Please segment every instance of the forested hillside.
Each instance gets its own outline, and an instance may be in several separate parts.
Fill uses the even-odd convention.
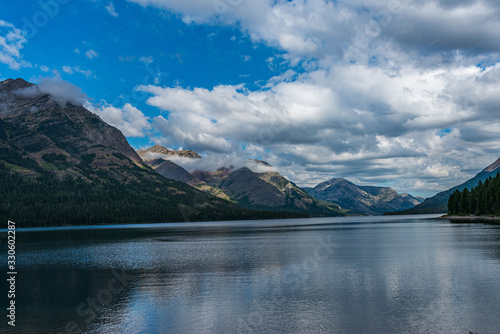
[[[494,177],[490,177],[483,182],[479,180],[479,184],[474,188],[474,187],[469,191],[467,188],[462,191],[457,190],[452,194],[450,196],[448,202],[449,215],[474,215],[479,216],[500,215],[500,172]]]

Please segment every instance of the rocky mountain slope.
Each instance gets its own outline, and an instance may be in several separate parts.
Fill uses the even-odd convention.
[[[167,148],[163,147],[159,145],[155,145],[145,150],[137,150],[139,155],[149,159],[153,158],[160,155],[173,156],[198,159],[202,157],[195,152],[190,150],[171,150]]]
[[[169,160],[158,158],[151,160],[146,160],[147,163],[158,173],[166,178],[186,183],[191,186],[225,200],[232,201],[230,196],[226,194],[220,189],[216,187],[212,187],[194,176],[182,167]],[[141,155],[144,153],[139,151]]]
[[[168,159],[175,151],[155,146],[149,149],[137,151],[141,157],[152,167],[163,176],[189,184],[201,190],[231,201],[241,206],[252,209],[302,212],[317,216],[341,216],[346,214],[336,205],[331,203],[327,205],[321,203],[281,175],[277,172],[265,172],[257,173],[248,168],[222,167],[213,172],[196,170],[191,173]],[[163,158],[155,158],[160,155],[150,153],[159,153],[163,151],[169,151]],[[267,163],[261,161],[253,160],[254,163],[270,167]],[[178,156],[184,156],[185,151],[181,151]]]
[[[16,221],[18,227],[28,226],[159,222],[197,220],[242,219],[270,217],[277,214],[251,212],[182,183],[162,177],[147,165],[130,146],[120,131],[104,122],[77,102],[61,101],[58,97],[41,91],[37,86],[20,79],[0,81],[0,219]]]
[[[319,184],[313,188],[304,188],[309,194],[318,199],[334,203],[347,210],[357,213],[368,215],[379,215],[388,212],[411,208],[420,203],[422,201],[408,194],[399,194],[391,188],[386,187],[364,186],[358,186],[347,180],[342,178],[335,178]]]
[[[415,214],[438,213],[444,213],[448,212],[447,203],[450,195],[457,190],[461,191],[467,188],[468,190],[478,185],[479,181],[483,182],[491,176],[494,177],[500,170],[500,158],[480,172],[473,178],[459,185],[439,193],[432,197],[426,199],[420,204],[408,210],[397,212],[397,214]]]
[[[0,117],[2,123],[4,142],[11,150],[20,152],[25,157],[33,160],[44,170],[51,171],[61,179],[66,176],[79,177],[88,180],[92,175],[91,171],[95,168],[112,178],[122,181],[130,181],[136,177],[127,171],[136,167],[146,168],[138,155],[130,146],[121,132],[117,129],[105,123],[96,115],[87,110],[80,105],[75,105],[69,102],[62,104],[48,94],[36,93],[36,86],[21,79],[9,79],[0,83]]]

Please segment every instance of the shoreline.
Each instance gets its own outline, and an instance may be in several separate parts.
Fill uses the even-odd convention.
[[[495,220],[500,220],[500,217],[490,216],[451,216],[445,215],[438,218],[440,219],[459,220],[492,220],[497,221]]]

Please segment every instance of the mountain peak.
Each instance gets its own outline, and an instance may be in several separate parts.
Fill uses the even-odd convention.
[[[0,83],[0,120],[9,126],[8,134],[3,135],[4,140],[8,139],[8,145],[10,152],[17,152],[26,158],[34,161],[39,167],[33,167],[48,170],[62,178],[67,176],[87,178],[94,167],[114,173],[109,167],[115,164],[127,165],[130,169],[142,162],[138,155],[130,146],[121,132],[117,129],[105,123],[95,114],[89,111],[82,106],[72,104],[62,105],[57,104],[57,99],[45,94],[34,93],[36,86],[22,79],[6,79]],[[126,177],[134,175],[125,173]],[[85,164],[88,168],[82,168]]]
[[[334,203],[354,213],[359,213],[373,215],[400,210],[403,208],[411,208],[420,203],[419,200],[408,194],[399,194],[393,189],[388,187],[370,186],[359,186],[344,178],[334,178],[319,184],[313,188],[307,189],[308,193],[317,199]]]
[[[147,149],[142,149],[137,151],[140,156],[144,159],[145,159],[150,155],[155,153],[158,154],[177,156],[196,159],[203,158],[195,152],[190,150],[177,150],[179,151],[169,149],[157,144]]]
[[[483,171],[488,172],[492,172],[500,168],[500,158],[493,163],[484,169]]]
[[[0,82],[0,91],[9,91],[33,86],[34,84],[28,82],[21,78],[14,79],[10,78]]]

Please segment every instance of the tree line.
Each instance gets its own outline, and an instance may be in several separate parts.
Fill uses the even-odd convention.
[[[500,172],[494,177],[490,177],[483,182],[479,181],[478,185],[474,188],[473,186],[470,191],[466,188],[462,191],[457,190],[451,194],[448,200],[448,210],[450,215],[472,215],[481,216],[500,215]]]
[[[155,223],[191,221],[238,220],[309,217],[308,213],[265,211],[249,210],[201,192],[183,183],[161,177],[152,170],[137,167],[127,168],[127,172],[135,176],[137,180],[123,183],[112,178],[103,170],[90,168],[89,161],[83,160],[77,167],[90,181],[68,176],[60,178],[52,171],[43,169],[33,160],[8,147],[0,147],[0,221],[15,220],[19,227],[81,225],[139,223]],[[60,160],[58,156],[49,154],[43,157],[45,161],[49,160],[56,164]],[[15,169],[23,169],[39,176],[28,177],[16,172]]]

